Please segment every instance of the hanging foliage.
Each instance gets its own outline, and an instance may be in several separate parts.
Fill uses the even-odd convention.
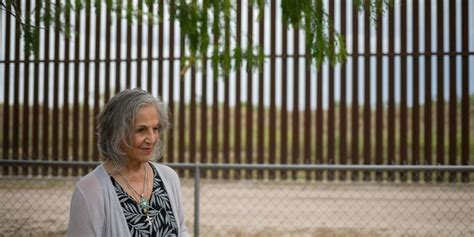
[[[230,46],[230,41],[234,36],[230,28],[230,23],[234,19],[235,0],[137,0],[127,0],[123,7],[122,0],[105,0],[105,7],[119,17],[124,18],[131,24],[135,18],[147,17],[150,23],[163,21],[163,8],[156,13],[148,10],[144,11],[139,6],[145,2],[150,10],[164,1],[168,6],[170,22],[178,22],[182,35],[185,39],[185,56],[181,58],[183,67],[180,72],[184,75],[191,66],[205,70],[202,63],[210,59],[213,70],[218,70],[225,75],[229,74],[232,69],[239,68],[245,63],[247,70],[263,67],[265,56],[261,45],[249,48],[243,48],[236,46]],[[284,24],[297,30],[304,30],[306,48],[309,49],[308,60],[320,67],[326,60],[332,65],[344,61],[347,54],[344,36],[336,31],[325,8],[323,0],[281,0],[282,19]],[[66,38],[70,38],[74,29],[69,20],[70,12],[78,12],[85,6],[89,8],[92,4],[96,11],[100,11],[102,1],[96,0],[91,4],[91,0],[68,0],[54,3],[50,0],[37,0],[36,5],[32,13],[24,14],[15,1],[9,0],[0,0],[0,9],[13,16],[20,25],[20,31],[25,43],[25,50],[29,53],[38,55],[39,30],[50,27],[63,33]],[[371,20],[375,21],[377,17],[385,13],[387,6],[393,5],[393,0],[353,0],[354,7],[362,11],[369,11]],[[267,0],[248,0],[247,5],[258,10],[257,20],[262,21]],[[29,15],[35,15],[35,21],[30,20]]]

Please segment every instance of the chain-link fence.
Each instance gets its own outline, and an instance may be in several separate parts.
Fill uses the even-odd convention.
[[[282,180],[277,177],[273,180],[237,179],[201,179],[198,171],[228,169],[234,166],[210,165],[189,165],[171,165],[175,168],[194,169],[195,179],[182,179],[182,186],[187,226],[191,235],[210,236],[474,236],[474,186],[472,180],[461,180],[461,171],[473,177],[474,166],[464,167],[411,167],[386,170],[391,167],[356,166],[346,170],[342,167],[330,166],[313,166],[317,169],[290,167],[301,172],[314,172],[318,170],[325,174],[336,167],[334,181],[298,179]],[[0,177],[0,236],[65,236],[68,219],[70,198],[77,178],[35,177]],[[254,165],[240,168],[269,170],[283,167]],[[360,179],[340,181],[341,172],[346,172],[347,177],[351,177],[358,172]],[[428,176],[436,177],[444,173],[444,180],[425,181]],[[381,173],[385,180],[376,181],[376,172]],[[364,178],[364,173],[360,170],[366,170],[372,179]],[[454,174],[459,179],[449,177]]]

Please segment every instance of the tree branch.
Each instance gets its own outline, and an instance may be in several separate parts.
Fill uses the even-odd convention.
[[[22,17],[20,13],[18,11],[14,3],[12,1],[11,5],[14,9],[13,10],[15,11],[11,11],[4,1],[0,1],[0,5],[6,13],[14,17],[15,19],[15,21],[17,21],[23,29],[30,28],[36,28],[43,29],[46,27],[42,27],[35,25],[33,25],[29,23],[25,23],[22,19]]]

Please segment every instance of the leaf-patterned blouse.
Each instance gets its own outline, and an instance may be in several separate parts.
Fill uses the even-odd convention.
[[[140,208],[138,203],[131,198],[128,193],[126,193],[117,181],[111,176],[111,179],[119,199],[121,205],[130,231],[132,236],[177,236],[177,222],[171,208],[170,200],[160,176],[153,166],[154,179],[152,193],[150,200],[150,206],[148,214],[151,219],[151,225],[150,225],[145,212]]]

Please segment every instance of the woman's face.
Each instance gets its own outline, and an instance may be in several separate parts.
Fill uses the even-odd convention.
[[[133,133],[133,137],[131,143],[131,147],[127,147],[125,150],[129,160],[145,162],[149,161],[153,156],[153,151],[155,146],[159,141],[159,132],[158,134],[159,122],[158,113],[155,106],[151,105],[146,105],[139,109],[138,113],[135,118],[134,122]]]

